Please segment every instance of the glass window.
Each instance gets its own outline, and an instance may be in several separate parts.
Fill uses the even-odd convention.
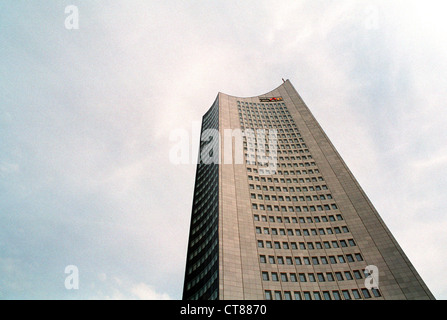
[[[353,289],[352,292],[355,299],[361,299],[361,297],[358,290],[357,289]]]
[[[335,272],[336,277],[338,281],[343,281],[344,280],[342,275],[341,272]]]
[[[325,279],[323,274],[322,273],[318,273],[317,275],[319,283],[320,282],[325,282]]]
[[[351,300],[351,298],[350,294],[348,290],[343,290],[342,293],[345,300]]]
[[[368,290],[369,289],[363,288],[362,291],[364,298],[367,299],[371,298],[371,296]]]
[[[352,280],[353,278],[350,272],[349,271],[345,271],[344,274],[345,274],[345,278],[348,280]]]
[[[381,297],[380,291],[377,289],[373,288],[371,289],[375,297]]]
[[[340,297],[339,291],[332,291],[333,296],[335,300],[341,300],[341,295]]]

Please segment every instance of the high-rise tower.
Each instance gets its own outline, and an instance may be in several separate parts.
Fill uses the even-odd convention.
[[[322,129],[288,79],[275,90],[257,97],[239,98],[220,93],[210,110],[203,116],[199,161],[197,168],[185,276],[183,299],[257,300],[270,299],[298,300],[393,299],[435,299],[431,293]]]

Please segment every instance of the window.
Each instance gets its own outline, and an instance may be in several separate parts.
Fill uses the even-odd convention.
[[[324,300],[331,300],[331,297],[329,292],[328,291],[324,291],[323,294]]]
[[[272,294],[270,290],[266,290],[265,293],[265,299],[268,300],[272,300]]]
[[[285,290],[284,295],[285,300],[292,300],[291,293],[292,292],[286,291]]]
[[[269,277],[268,272],[262,272],[262,277],[263,281],[269,281]]]
[[[319,283],[320,282],[325,282],[325,279],[323,273],[318,273],[317,275]]]
[[[297,278],[295,273],[290,273],[290,281],[293,282],[297,282]]]
[[[304,294],[304,299],[307,300],[312,300],[311,297],[311,296],[310,292],[306,292],[302,293]]]
[[[262,255],[260,257],[260,263],[266,263],[266,256]]]
[[[307,280],[305,274],[301,273],[300,272],[299,277],[300,282],[307,282]]]
[[[280,291],[275,291],[275,300],[282,300],[282,296]]]
[[[309,280],[311,282],[316,282],[315,275],[313,273],[309,273],[311,274],[308,274]]]
[[[371,289],[375,297],[381,297],[381,295],[378,289],[373,288]]]
[[[279,281],[278,274],[276,272],[272,272],[272,281],[276,281],[275,282]]]
[[[333,296],[335,300],[341,300],[341,295],[340,297],[339,291],[332,291]]]
[[[351,300],[351,298],[350,294],[348,290],[343,290],[342,293],[345,300]]]
[[[358,290],[357,289],[353,289],[352,292],[355,299],[361,299],[361,297]]]
[[[342,275],[341,272],[335,272],[336,277],[338,281],[343,281],[344,280]]]
[[[321,300],[321,296],[319,292],[314,292],[314,299],[317,300]]]
[[[299,292],[294,292],[295,301],[296,300],[302,300],[301,293]]]
[[[288,278],[286,273],[281,273],[281,281],[284,282],[288,282]]]
[[[353,278],[350,272],[349,271],[345,271],[344,274],[345,274],[345,278],[348,280],[353,280]]]
[[[366,288],[363,288],[362,290],[361,288],[364,298],[367,299],[371,298],[371,296],[369,292]]]

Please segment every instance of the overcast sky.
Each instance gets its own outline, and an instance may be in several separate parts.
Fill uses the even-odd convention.
[[[174,144],[169,135],[178,128],[191,132],[214,101],[218,92],[244,97],[263,94],[279,86],[282,78],[290,79],[346,162],[394,235],[436,298],[447,299],[447,218],[445,209],[447,162],[447,36],[446,1],[378,0],[160,1],[126,0],[58,1],[1,0],[0,5],[0,299],[181,299],[195,170],[195,165],[175,165],[168,160]],[[67,290],[65,267],[75,265],[79,272],[79,290]],[[73,11],[64,12],[69,4],[78,7],[79,29],[69,29]],[[192,149],[191,159],[195,161],[198,150]]]

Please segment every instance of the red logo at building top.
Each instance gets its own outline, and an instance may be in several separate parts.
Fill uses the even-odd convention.
[[[272,102],[283,101],[283,98],[281,97],[273,97],[269,98],[260,98],[260,101],[263,102]]]

